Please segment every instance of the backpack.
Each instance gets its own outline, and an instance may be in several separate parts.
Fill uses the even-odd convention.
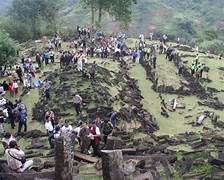
[[[113,126],[109,123],[104,123],[102,126],[102,128],[103,134],[108,135],[112,132],[113,128]]]

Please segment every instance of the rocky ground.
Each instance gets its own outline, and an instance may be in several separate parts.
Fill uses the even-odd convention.
[[[90,79],[82,78],[80,73],[76,71],[74,66],[67,67],[61,71],[58,65],[45,69],[45,72],[40,77],[52,80],[51,95],[51,100],[47,103],[44,98],[38,95],[38,90],[33,90],[29,96],[24,97],[24,101],[28,105],[30,114],[33,120],[29,122],[31,129],[39,129],[29,132],[20,138],[20,142],[28,155],[35,158],[37,170],[42,171],[49,171],[54,167],[53,154],[49,149],[47,138],[42,132],[44,132],[43,123],[45,108],[49,107],[56,113],[57,121],[62,122],[68,120],[75,126],[82,117],[76,117],[74,108],[72,105],[72,99],[73,95],[78,93],[83,97],[84,103],[83,112],[88,115],[88,119],[92,119],[97,115],[104,119],[111,110],[122,111],[122,117],[119,121],[119,130],[115,135],[117,138],[119,148],[125,149],[130,148],[136,148],[133,150],[124,152],[124,164],[126,176],[131,179],[147,172],[151,173],[155,179],[224,179],[223,169],[224,161],[223,154],[224,140],[223,127],[224,129],[223,97],[223,62],[219,60],[216,56],[200,53],[200,61],[210,67],[209,76],[210,81],[200,80],[200,83],[189,75],[189,69],[191,62],[195,57],[196,53],[192,52],[191,48],[183,46],[176,46],[179,54],[185,62],[185,68],[183,76],[178,75],[175,63],[169,62],[165,59],[165,55],[158,55],[157,69],[153,70],[148,62],[143,62],[140,64],[134,64],[129,57],[125,57],[123,62],[119,62],[108,59],[104,60],[95,58],[88,60],[88,63],[97,62],[97,74],[95,79]],[[95,165],[82,162],[77,162],[77,171],[80,179],[101,179],[102,171],[95,169]],[[196,124],[197,118],[201,115],[206,115],[204,121],[199,125]],[[177,103],[177,107],[174,111],[171,104],[174,99]],[[131,46],[135,43],[133,39],[128,39],[127,43]],[[38,45],[37,48],[41,48],[45,45]],[[87,64],[86,69],[91,68]],[[176,64],[179,58],[176,57]],[[101,169],[98,165],[96,169]]]

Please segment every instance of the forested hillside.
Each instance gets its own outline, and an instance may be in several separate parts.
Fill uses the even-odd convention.
[[[129,25],[128,32],[133,35],[143,32],[147,34],[152,31],[159,34],[167,33],[172,38],[180,37],[182,40],[198,44],[204,48],[208,48],[219,51],[223,45],[224,35],[224,0],[190,0],[186,1],[178,0],[138,0],[137,3],[132,6],[132,21]],[[74,26],[78,24],[83,25],[91,25],[91,13],[90,8],[84,8],[83,4],[84,0],[65,0],[64,7],[61,8],[59,25],[63,29],[74,29]],[[120,24],[105,12],[103,12],[102,23],[102,28],[108,32],[113,31],[113,32],[120,31]],[[0,2],[1,15],[6,13],[12,0],[5,0],[4,2]],[[95,9],[95,17],[99,12]]]

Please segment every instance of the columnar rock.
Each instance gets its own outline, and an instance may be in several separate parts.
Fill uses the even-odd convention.
[[[103,176],[103,180],[124,180],[123,165],[123,160],[122,151],[120,150],[103,150],[102,153],[102,158]]]

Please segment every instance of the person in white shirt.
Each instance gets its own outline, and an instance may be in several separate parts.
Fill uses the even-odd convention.
[[[77,115],[78,116],[81,112],[81,108],[82,100],[81,96],[79,96],[78,94],[74,96],[73,101]]]
[[[50,119],[50,117],[48,117],[45,122],[45,128],[47,131],[48,136],[51,132],[52,134],[54,129],[52,123]]]
[[[82,128],[82,124],[83,124],[81,120],[79,123],[79,126],[74,129],[74,131],[76,134],[79,144],[81,143],[80,136],[80,132]]]
[[[49,56],[52,64],[54,64],[54,51],[51,49],[49,52]]]
[[[16,172],[24,172],[26,170],[31,168],[33,164],[33,160],[28,160],[28,162],[25,158],[25,154],[19,147],[16,142],[17,141],[12,141],[9,143],[9,147],[10,148],[6,149],[5,153],[7,162],[10,169]]]
[[[73,131],[73,129],[71,125],[70,126],[67,120],[66,120],[64,125],[61,129],[62,135],[69,137],[70,137]]]
[[[77,67],[78,71],[82,71],[83,69],[83,64],[82,59],[81,57],[78,61]]]
[[[13,83],[13,88],[16,96],[17,94],[18,96],[18,91],[19,87],[17,82],[16,79]]]
[[[47,119],[46,117],[45,124],[45,128],[47,132],[49,144],[50,144],[51,148],[55,147],[54,146],[52,143],[53,134],[54,130],[50,117],[48,117]]]

